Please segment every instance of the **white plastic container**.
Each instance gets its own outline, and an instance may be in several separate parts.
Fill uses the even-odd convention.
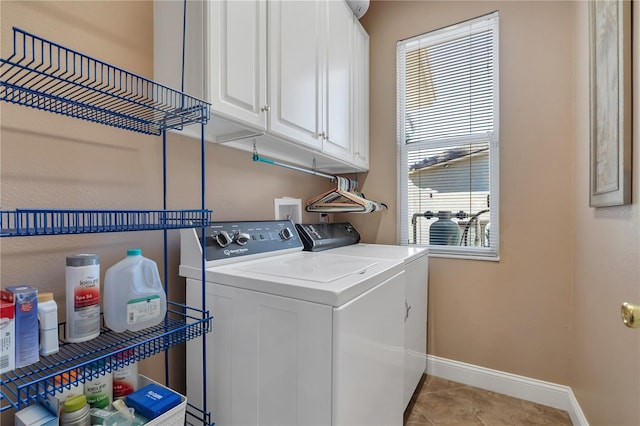
[[[135,359],[133,349],[131,349],[117,354],[118,367],[113,370],[113,400],[122,399],[139,388],[138,373],[138,365]]]
[[[15,413],[15,426],[59,426],[58,418],[45,407],[36,403],[25,408]]]
[[[105,276],[104,291],[104,319],[106,326],[116,332],[131,331],[138,331],[158,324],[164,319],[166,312],[166,296],[160,278],[157,265],[153,260],[143,257],[140,249],[131,249],[127,251],[127,257],[108,269]]]
[[[70,397],[66,399],[63,405],[63,410],[60,416],[60,426],[91,426],[90,408],[87,402],[85,395],[81,394]]]
[[[107,371],[105,368],[105,360],[96,361],[92,366],[93,372],[92,370],[90,377],[87,377],[84,388],[84,392],[87,402],[91,408],[106,409],[110,406],[113,400],[113,388],[112,371]]]
[[[181,403],[177,406],[166,412],[160,416],[145,423],[145,426],[181,426],[185,424],[185,416],[186,414],[187,398],[181,394]],[[139,375],[139,379],[140,387],[143,387],[151,383],[158,383],[143,375]]]
[[[49,292],[43,292],[38,294],[38,305],[39,337],[39,351],[41,356],[47,356],[59,352],[58,323],[57,304],[53,298],[53,293]]]
[[[95,254],[79,254],[66,257],[66,341],[73,343],[88,341],[100,335],[100,275],[99,256]]]

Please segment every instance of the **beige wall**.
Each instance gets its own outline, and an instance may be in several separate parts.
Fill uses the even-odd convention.
[[[0,205],[7,210],[32,207],[102,209],[162,209],[162,141],[160,137],[140,135],[7,103],[0,103],[1,195]],[[2,58],[9,57],[12,44],[11,27],[15,26],[144,76],[153,77],[153,29],[152,2],[60,2],[4,1],[0,2],[2,49]],[[163,263],[162,232],[136,232],[111,234],[1,239],[1,286],[28,284],[54,292],[59,308],[59,319],[64,320],[64,274],[65,256],[79,252],[94,252],[100,254],[102,278],[109,266],[125,256],[127,247],[142,247],[144,255],[157,261],[161,271]],[[276,167],[252,162],[250,154],[207,143],[207,208],[214,209],[214,220],[274,219],[274,198],[289,196],[305,199],[325,191],[331,185],[328,180]],[[168,209],[200,208],[200,143],[171,133],[168,138]],[[184,280],[178,277],[179,251],[179,231],[169,231],[169,275],[171,300],[184,301]],[[179,389],[183,388],[183,348],[172,352],[173,376],[171,384]],[[143,365],[142,372],[158,379],[163,378],[163,358],[160,354]],[[316,217],[309,214],[304,220],[311,221]]]
[[[371,38],[371,166],[363,190],[370,198],[378,190],[378,198],[390,200],[391,209],[368,225],[369,218],[353,217],[356,228],[363,229],[366,241],[397,243],[395,56],[396,41],[497,10],[500,14],[500,186],[501,262],[431,259],[429,281],[429,354],[559,383],[568,383],[569,343],[571,321],[573,166],[572,139],[572,10],[570,2],[498,2],[374,1],[362,21]]]
[[[618,310],[622,301],[640,302],[640,226],[638,206],[639,173],[634,173],[634,206],[598,210],[588,207],[588,48],[586,2],[374,1],[361,21],[371,36],[371,169],[362,188],[369,197],[392,201],[396,199],[395,42],[400,40],[499,9],[500,15],[500,179],[501,258],[498,263],[431,258],[429,281],[429,354],[572,386],[591,425],[640,425],[640,332],[623,327]],[[397,210],[396,206],[374,219],[354,216],[350,218],[368,242],[397,243]],[[635,121],[640,123],[638,103],[639,67],[635,66]],[[638,132],[634,141],[634,170],[639,170]]]
[[[588,142],[589,138],[588,57],[588,12],[586,3],[576,3],[575,48],[575,149],[575,282],[574,286],[572,352],[570,383],[591,425],[640,425],[640,329],[629,329],[621,325],[620,312],[621,302],[640,303],[640,132],[640,44],[634,43],[634,117],[632,198],[634,203],[629,206],[596,209],[588,207],[589,181],[589,159]],[[633,3],[635,26],[633,40],[640,40],[640,2]]]

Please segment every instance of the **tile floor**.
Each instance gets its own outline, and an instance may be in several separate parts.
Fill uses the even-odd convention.
[[[466,426],[477,425],[492,426],[511,425],[515,426],[538,425],[572,425],[569,414],[565,411],[541,405],[454,382],[427,375],[405,414],[405,426],[434,426],[445,425]]]

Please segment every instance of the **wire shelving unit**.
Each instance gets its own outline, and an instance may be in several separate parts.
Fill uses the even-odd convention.
[[[20,409],[37,401],[44,396],[51,395],[79,382],[85,383],[86,378],[110,372],[114,369],[165,351],[171,347],[200,336],[209,331],[210,321],[206,312],[180,304],[168,302],[168,313],[166,319],[158,325],[135,333],[131,332],[116,333],[103,327],[99,337],[80,344],[63,343],[58,353],[41,358],[39,362],[14,370],[3,375],[2,392],[3,399],[9,402],[4,408],[14,407]],[[69,373],[70,380],[63,382],[58,378],[65,373]]]
[[[0,59],[0,100],[18,104],[145,134],[160,135],[164,129],[178,129],[194,123],[206,123],[209,119],[209,104],[205,102],[142,77],[14,27],[13,32],[13,53],[8,59]]]
[[[13,27],[13,53],[7,58],[0,58],[0,101],[12,103],[143,134],[161,136],[165,145],[167,130],[180,130],[186,125],[199,124],[204,127],[210,117],[210,107],[208,103],[23,30]],[[168,301],[167,317],[159,325],[134,333],[116,333],[104,328],[100,336],[87,342],[71,344],[63,342],[59,353],[43,358],[37,363],[5,373],[0,378],[0,411],[20,409],[69,385],[55,380],[62,373],[72,373],[76,381],[83,382],[93,375],[106,373],[126,363],[143,359],[195,338],[206,335],[211,329],[212,318],[203,305],[201,310]],[[69,209],[30,209],[0,210],[0,237],[11,237],[160,230],[165,231],[165,284],[167,280],[167,230],[206,226],[211,220],[212,211],[204,208],[204,138],[202,142],[202,208],[195,210],[166,210],[166,150],[163,150],[163,170],[164,210],[91,210]],[[209,425],[211,416],[206,410],[190,405],[187,415]],[[133,358],[122,357],[125,352]]]

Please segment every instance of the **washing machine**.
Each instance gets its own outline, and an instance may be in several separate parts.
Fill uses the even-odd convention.
[[[181,230],[181,254],[180,275],[186,278],[187,304],[199,307],[203,304],[213,317],[213,330],[203,338],[187,342],[187,399],[197,405],[205,403],[216,425],[401,425],[403,420],[404,352],[404,263],[400,260],[343,255],[337,253],[303,251],[303,243],[294,225],[289,221],[217,222],[203,230]],[[206,372],[201,371],[203,356],[206,360]]]
[[[426,372],[427,334],[428,280],[428,249],[424,247],[412,246],[388,245],[360,243],[360,234],[349,222],[335,223],[298,224],[296,226],[305,246],[305,250],[343,255],[399,261],[403,263],[405,286],[404,315],[404,349],[405,353],[404,368],[403,407],[407,407],[422,377]]]

